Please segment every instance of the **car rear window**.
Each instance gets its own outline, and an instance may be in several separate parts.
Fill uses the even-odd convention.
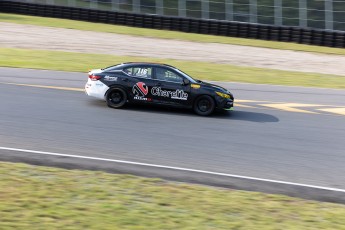
[[[117,65],[110,66],[103,69],[102,70],[106,71],[110,71],[119,69],[119,67],[123,64],[115,64]]]

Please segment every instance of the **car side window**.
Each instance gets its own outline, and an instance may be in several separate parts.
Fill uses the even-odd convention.
[[[162,68],[158,67],[154,70],[156,70],[155,75],[157,80],[168,81],[178,83],[182,83],[184,78],[174,72],[169,70],[165,68]]]
[[[146,78],[151,78],[152,76],[152,67],[140,66],[138,67],[132,67],[124,68],[123,71],[124,72],[128,75],[133,77]]]

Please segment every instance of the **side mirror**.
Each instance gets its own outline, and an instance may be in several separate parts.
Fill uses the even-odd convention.
[[[191,83],[190,82],[188,79],[184,78],[183,81],[183,85],[187,85]]]

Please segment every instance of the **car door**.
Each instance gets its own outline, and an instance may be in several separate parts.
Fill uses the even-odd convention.
[[[189,99],[190,101],[190,85],[185,85],[183,82],[184,77],[173,70],[163,67],[154,67],[154,79],[155,83],[151,90],[151,94],[154,100],[158,101],[162,104],[170,104],[180,106],[186,106],[190,104]]]
[[[142,103],[149,102],[153,102],[152,96],[150,92],[151,92],[151,90],[154,85],[154,81],[152,78],[153,72],[153,68],[150,66],[141,65],[137,66],[132,66],[124,68],[123,71],[125,74],[129,76],[128,80],[129,90],[129,97],[130,101],[135,102]]]

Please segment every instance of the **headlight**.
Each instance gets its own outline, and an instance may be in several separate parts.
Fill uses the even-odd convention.
[[[218,92],[216,90],[216,94],[221,97],[228,99],[230,99],[230,95],[224,93]]]

